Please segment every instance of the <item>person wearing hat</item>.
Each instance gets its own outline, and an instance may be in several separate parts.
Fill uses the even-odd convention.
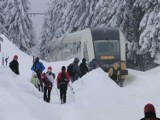
[[[120,73],[119,66],[119,64],[117,62],[113,64],[113,67],[110,67],[108,72],[108,76],[115,82],[118,84],[118,77]]]
[[[34,72],[33,73],[31,80],[30,80],[33,85],[34,85],[37,89],[40,84],[39,80],[37,76],[37,74],[38,73]]]
[[[81,74],[80,77],[81,77],[87,73],[89,71],[87,66],[86,63],[86,59],[84,57],[82,60],[82,63],[80,63],[80,68],[79,66]]]
[[[36,57],[34,62],[31,68],[31,70],[37,73],[38,78],[40,82],[40,86],[38,87],[39,91],[42,91],[43,93],[43,84],[41,79],[41,75],[45,68],[42,62],[40,62],[38,57]]]
[[[72,83],[76,81],[76,79],[77,81],[81,74],[78,64],[79,64],[79,58],[76,57],[73,62],[74,63],[70,63],[73,65],[73,69],[72,73],[73,71],[73,76],[70,76],[71,80]]]
[[[93,60],[89,63],[88,68],[89,66],[89,71],[91,71],[97,68],[98,67],[98,63],[97,63],[96,59],[91,59]]]
[[[42,74],[41,78],[44,84],[44,97],[43,95],[44,101],[49,102],[50,102],[50,100],[51,96],[50,98],[51,92],[55,78],[55,75],[56,74],[52,73],[52,68],[53,67],[49,66],[46,73],[42,73]]]
[[[60,96],[61,104],[66,103],[66,97],[68,84],[70,81],[70,77],[68,73],[67,71],[66,73],[66,67],[64,66],[63,65],[61,69],[62,71],[58,74],[57,81],[57,88],[60,89]]]
[[[145,105],[144,110],[144,118],[140,119],[141,120],[160,120],[160,119],[156,117],[156,113],[155,108],[153,105],[154,104],[149,103]]]
[[[14,55],[14,57],[12,61],[10,62],[9,66],[14,73],[18,75],[20,74],[19,71],[19,64],[17,60],[18,60],[18,56],[16,55]]]

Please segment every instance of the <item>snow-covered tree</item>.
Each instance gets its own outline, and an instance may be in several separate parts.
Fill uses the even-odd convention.
[[[41,39],[41,41],[39,47],[40,53],[40,57],[46,60],[47,60],[46,56],[47,58],[48,48],[47,44],[48,42],[48,36],[50,27],[48,23],[48,19],[46,17],[44,20],[44,25],[43,23],[41,34],[42,34]]]
[[[6,1],[2,0],[0,0],[0,33],[2,33],[6,35],[7,33],[5,26],[6,23],[4,22],[6,22],[4,12],[5,5]]]
[[[140,21],[140,25],[139,29],[141,32],[140,38],[139,39],[139,43],[140,47],[139,54],[150,56],[150,63],[154,61],[156,63],[160,64],[160,32],[159,33],[160,27],[160,1],[156,0],[137,0],[135,3],[135,7],[140,7],[145,13],[142,20]]]
[[[50,5],[48,9],[47,14],[45,17],[44,22],[41,33],[41,41],[39,49],[40,47],[40,54],[41,58],[48,60],[47,59],[47,52],[49,52],[49,48],[46,46],[48,46],[47,43],[53,39],[55,37],[60,37],[63,33],[64,35],[63,25],[65,18],[64,19],[65,13],[65,12],[67,5],[66,7],[67,1],[67,0],[63,1],[65,0],[53,0],[50,4]]]
[[[7,24],[8,36],[12,42],[16,44],[20,49],[24,51],[29,52],[28,50],[33,46],[34,46],[34,37],[33,33],[32,22],[28,14],[29,8],[29,4],[28,0],[8,0],[8,1],[7,5],[5,9],[5,13],[7,21]]]
[[[149,64],[153,67],[150,63],[156,63],[160,64],[160,39],[159,35],[160,35],[159,31],[160,27],[160,1],[156,0],[99,0],[64,0],[66,1],[60,0],[54,0],[48,10],[49,16],[48,14],[45,25],[49,27],[44,28],[46,29],[43,36],[43,44],[44,40],[48,41],[53,39],[55,37],[60,36],[69,32],[73,32],[79,30],[89,27],[105,26],[112,27],[118,27],[122,30],[130,44],[130,49],[128,53],[128,60],[130,61],[130,65],[134,65],[137,67],[143,64],[142,69],[147,69],[150,67],[146,65]],[[43,47],[44,48],[47,46]]]

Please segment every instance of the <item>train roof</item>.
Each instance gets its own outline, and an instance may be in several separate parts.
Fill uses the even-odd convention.
[[[65,41],[65,43],[69,42],[68,43],[76,41],[81,41],[82,36],[85,34],[86,34],[90,33],[90,29],[88,28],[83,30],[82,30],[74,32],[75,33],[69,33],[65,35],[64,36],[59,38],[55,38],[50,42],[49,46],[52,50],[53,49],[58,45]]]
[[[87,34],[91,34],[93,38],[93,39],[97,40],[112,39],[118,40],[119,38],[119,29],[117,28],[102,27],[99,27],[95,28],[87,28],[83,30],[78,31],[71,33],[69,33],[63,36],[58,38],[54,38],[49,44],[49,48],[52,49],[54,49],[58,45],[65,41],[66,44],[68,42],[69,44],[72,40],[72,42],[77,41],[81,41],[82,36],[83,36]]]
[[[105,27],[101,27],[99,28],[91,28],[92,39],[93,38],[95,40],[112,40],[110,39],[114,40],[112,39],[117,40],[119,39],[119,28],[111,28]]]

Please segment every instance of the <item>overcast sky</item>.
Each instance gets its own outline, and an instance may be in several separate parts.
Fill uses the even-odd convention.
[[[34,12],[45,12],[43,11],[47,10],[47,4],[48,4],[50,0],[29,0],[29,1],[31,5],[31,11]]]
[[[34,13],[45,13],[48,7],[48,4],[50,0],[29,0],[30,4],[31,4],[30,9],[31,7],[31,12]],[[35,15],[37,16],[33,16],[31,17],[33,21],[33,23],[36,33],[37,38],[41,37],[40,36],[40,34],[43,22],[44,15]]]

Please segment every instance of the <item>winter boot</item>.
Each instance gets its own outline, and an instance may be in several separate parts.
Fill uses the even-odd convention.
[[[64,104],[63,100],[61,98],[61,104]]]

